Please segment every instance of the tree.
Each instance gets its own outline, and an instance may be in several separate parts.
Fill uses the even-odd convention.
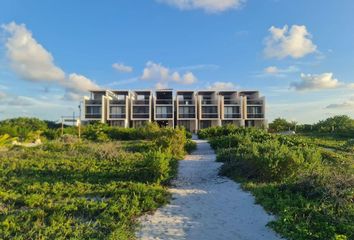
[[[277,132],[286,131],[290,129],[294,129],[296,124],[296,122],[289,122],[285,119],[281,118],[276,118],[273,122],[269,124],[269,130],[272,132]]]
[[[336,132],[341,133],[354,130],[354,120],[349,117],[345,115],[340,115],[332,117],[331,117],[324,120],[320,121],[314,125],[314,127],[317,131],[322,132]]]

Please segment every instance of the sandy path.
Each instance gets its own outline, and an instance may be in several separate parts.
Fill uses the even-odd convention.
[[[218,169],[222,163],[215,162],[215,155],[209,144],[203,140],[196,140],[198,148],[192,155],[188,155],[185,159],[179,163],[179,173],[170,190],[173,194],[173,198],[171,203],[159,209],[152,215],[147,215],[140,218],[141,228],[136,234],[138,239],[152,240],[156,239],[170,240],[179,239],[202,240],[258,240],[263,239],[267,240],[280,239],[274,232],[265,226],[272,218],[259,205],[255,205],[253,196],[241,190],[238,184],[227,178],[218,176]]]

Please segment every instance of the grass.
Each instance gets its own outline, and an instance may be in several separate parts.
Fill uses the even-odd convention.
[[[276,220],[269,223],[270,227],[288,239],[301,240],[344,239],[354,239],[354,227],[353,223],[354,215],[354,152],[350,140],[337,140],[315,136],[282,136],[270,134],[261,130],[251,129],[239,129],[228,126],[224,127],[204,130],[199,134],[208,139],[217,152],[217,160],[224,163],[220,173],[242,183],[242,187],[252,193],[255,197],[257,202],[270,212],[277,216]]]
[[[0,152],[0,239],[130,239],[134,239],[135,219],[143,213],[153,211],[170,200],[170,195],[166,190],[165,186],[177,172],[177,159],[184,155],[184,145],[186,141],[183,131],[177,130],[161,130],[166,138],[157,137],[149,140],[115,141],[110,141],[99,143],[88,141],[74,141],[67,143],[59,140],[49,141],[39,147],[27,149],[19,147],[14,147],[7,151]],[[172,141],[168,140],[169,135],[174,136]]]

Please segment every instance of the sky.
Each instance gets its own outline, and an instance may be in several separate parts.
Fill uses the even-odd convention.
[[[345,114],[354,118],[354,0],[146,0],[107,0],[103,1],[43,0],[0,0],[0,119],[26,116],[57,121],[62,116],[71,116],[75,110],[78,114],[78,106],[89,90],[100,89],[124,90],[170,88],[177,90],[231,89],[240,90],[258,90],[266,99],[266,115],[269,122],[278,117],[301,123],[312,123],[331,116]]]

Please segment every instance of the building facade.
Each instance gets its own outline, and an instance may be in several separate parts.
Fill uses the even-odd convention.
[[[148,90],[134,91],[114,91],[106,90],[90,91],[90,97],[85,97],[84,102],[84,122],[98,121],[112,126],[125,127],[138,127],[153,121],[162,126],[170,127],[181,126],[185,127],[188,131],[195,132],[200,129],[216,126],[220,126],[230,124],[242,127],[252,127],[267,128],[267,122],[265,116],[265,97],[260,95],[258,91],[220,91],[206,90],[202,91],[180,90],[175,92],[170,89],[165,89],[153,91]]]

